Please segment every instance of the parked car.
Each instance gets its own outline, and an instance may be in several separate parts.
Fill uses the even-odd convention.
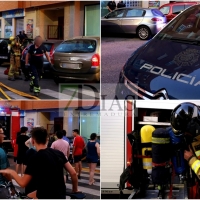
[[[5,62],[10,62],[10,50],[8,46],[9,42],[9,38],[4,38],[0,39],[0,64],[3,64]],[[21,45],[21,49],[23,50],[27,46],[34,40],[31,39],[25,39]]]
[[[5,62],[9,62],[10,57],[9,53],[8,46],[9,39],[5,38],[1,38],[0,41],[0,65],[4,63]]]
[[[60,41],[47,41],[43,42],[43,44],[46,48],[47,50],[48,55],[49,53],[50,58],[51,58],[55,49],[62,41],[58,40]],[[22,70],[25,66],[25,61],[26,55],[28,51],[29,46],[32,44],[33,44],[33,42],[27,46],[22,53],[21,62],[21,64]],[[45,55],[43,55],[44,60],[43,64],[44,72],[49,72],[50,70],[50,65],[48,61],[47,60]]]
[[[174,3],[170,3],[162,5],[159,9],[166,17],[167,18],[167,22],[169,22],[171,20],[181,12],[186,9],[192,6],[193,5],[197,4],[197,2],[172,2]]]
[[[54,82],[59,83],[61,79],[80,80],[92,80],[99,81],[100,79],[100,38],[98,37],[85,37],[80,36],[82,37],[78,37],[71,39],[67,40],[63,42],[56,48],[54,53],[52,57],[52,62],[54,63],[52,67],[52,73],[54,77]]]
[[[151,35],[154,35],[162,29],[166,24],[166,18],[164,14],[160,11],[157,9],[151,9],[139,8],[129,7],[127,8],[123,8],[117,9],[109,13],[101,19],[101,28],[102,34],[109,33],[118,34],[122,33],[131,34],[137,34],[140,39],[144,40],[149,39]]]
[[[130,98],[149,99],[200,99],[199,86],[200,88],[200,5],[194,5],[181,13],[175,18],[160,32],[152,39],[135,51],[125,64],[119,76],[119,82],[116,88],[116,95],[120,98],[127,98],[130,94]]]

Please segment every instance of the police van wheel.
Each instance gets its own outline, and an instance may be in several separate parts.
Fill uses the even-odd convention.
[[[140,26],[139,28],[138,26],[137,33],[138,37],[142,40],[146,40],[150,38],[151,33],[150,29],[146,26]]]

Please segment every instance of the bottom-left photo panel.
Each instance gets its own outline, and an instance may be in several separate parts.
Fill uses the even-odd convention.
[[[27,198],[36,199],[100,199],[100,106],[99,101],[92,101],[88,100],[82,101],[60,101],[56,100],[42,101],[29,101],[18,100],[14,101],[0,101],[0,199],[6,199],[11,198],[22,199]]]

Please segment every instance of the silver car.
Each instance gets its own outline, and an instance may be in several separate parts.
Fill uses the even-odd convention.
[[[109,33],[118,33],[137,34],[140,39],[144,40],[149,39],[151,35],[155,35],[158,32],[166,25],[167,21],[166,17],[165,16],[160,10],[156,9],[150,9],[130,7],[128,8],[123,8],[117,9],[109,13],[101,19],[101,28],[102,34]]]

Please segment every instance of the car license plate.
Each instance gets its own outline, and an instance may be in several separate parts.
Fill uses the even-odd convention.
[[[80,69],[80,65],[79,64],[67,63],[62,63],[62,68],[71,69]]]
[[[8,59],[8,57],[6,56],[0,56],[0,59]]]

